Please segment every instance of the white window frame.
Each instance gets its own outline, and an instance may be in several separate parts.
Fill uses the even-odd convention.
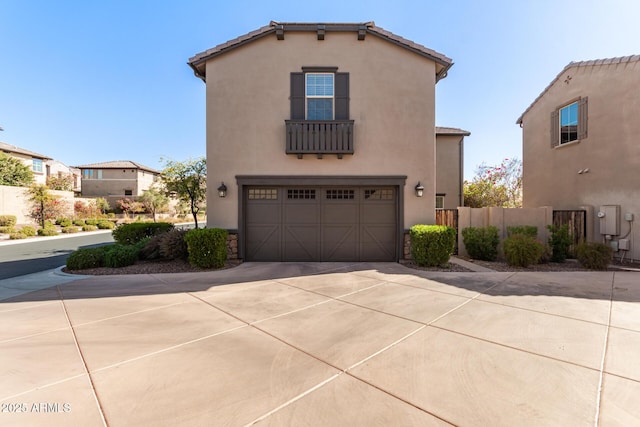
[[[39,173],[43,173],[43,163],[44,163],[42,159],[32,158],[32,168],[33,172]]]
[[[323,120],[335,120],[335,73],[319,72],[309,72],[304,74],[305,90],[305,117],[309,121],[308,100],[311,99],[331,99],[331,119],[320,119]],[[308,84],[308,76],[318,76],[320,75],[326,75],[331,76],[332,82],[332,95],[309,95]]]

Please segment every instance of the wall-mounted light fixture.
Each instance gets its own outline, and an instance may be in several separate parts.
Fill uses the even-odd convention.
[[[423,187],[419,181],[418,183],[415,187],[415,193],[417,197],[423,197],[424,191],[424,185]]]
[[[227,193],[227,188],[223,181],[221,184],[217,189],[219,197],[224,198],[226,197]]]

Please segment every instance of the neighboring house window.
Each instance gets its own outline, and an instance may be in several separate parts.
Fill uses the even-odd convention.
[[[337,67],[303,67],[303,72],[297,72],[291,73],[291,120],[316,120],[320,121],[349,120],[349,73],[337,72]]]
[[[581,140],[587,138],[587,97],[585,97],[559,108],[552,112],[551,117],[551,147],[555,147],[572,142]]]
[[[132,190],[126,190],[124,191],[125,195],[126,196],[132,196],[133,193]]]
[[[32,168],[33,172],[40,173],[44,172],[43,171],[43,161],[40,159],[33,158],[32,161]]]
[[[102,179],[102,170],[98,169],[99,170],[88,169],[84,169],[83,172],[83,179]]]
[[[435,204],[435,208],[438,209],[444,209],[444,196],[440,195],[437,195],[436,197]]]
[[[334,73],[308,73],[305,75],[306,87],[306,120],[333,120],[334,100]]]

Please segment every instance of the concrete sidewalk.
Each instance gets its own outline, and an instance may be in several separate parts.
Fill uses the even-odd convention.
[[[145,425],[327,425],[465,425],[639,425],[640,417],[640,276],[633,272],[518,273],[440,273],[413,270],[394,263],[246,263],[232,269],[203,273],[94,277],[77,280],[0,301],[0,425],[105,425],[114,426]]]

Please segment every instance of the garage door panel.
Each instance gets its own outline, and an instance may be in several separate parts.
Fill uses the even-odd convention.
[[[323,204],[322,211],[322,224],[342,224],[346,223],[351,224],[356,224],[358,219],[358,205],[354,203],[333,203],[329,204]]]
[[[351,261],[358,260],[357,227],[354,225],[330,225],[323,225],[322,244],[322,261]]]
[[[362,222],[366,224],[392,224],[394,227],[396,223],[395,218],[395,213],[396,209],[395,204],[365,204],[362,213]]]
[[[317,224],[305,225],[295,225],[287,224],[285,227],[284,260],[291,261],[313,261],[318,260],[318,228]]]
[[[258,261],[273,261],[280,260],[281,256],[281,225],[255,225],[247,227],[247,236],[249,236],[247,240],[247,259]]]

